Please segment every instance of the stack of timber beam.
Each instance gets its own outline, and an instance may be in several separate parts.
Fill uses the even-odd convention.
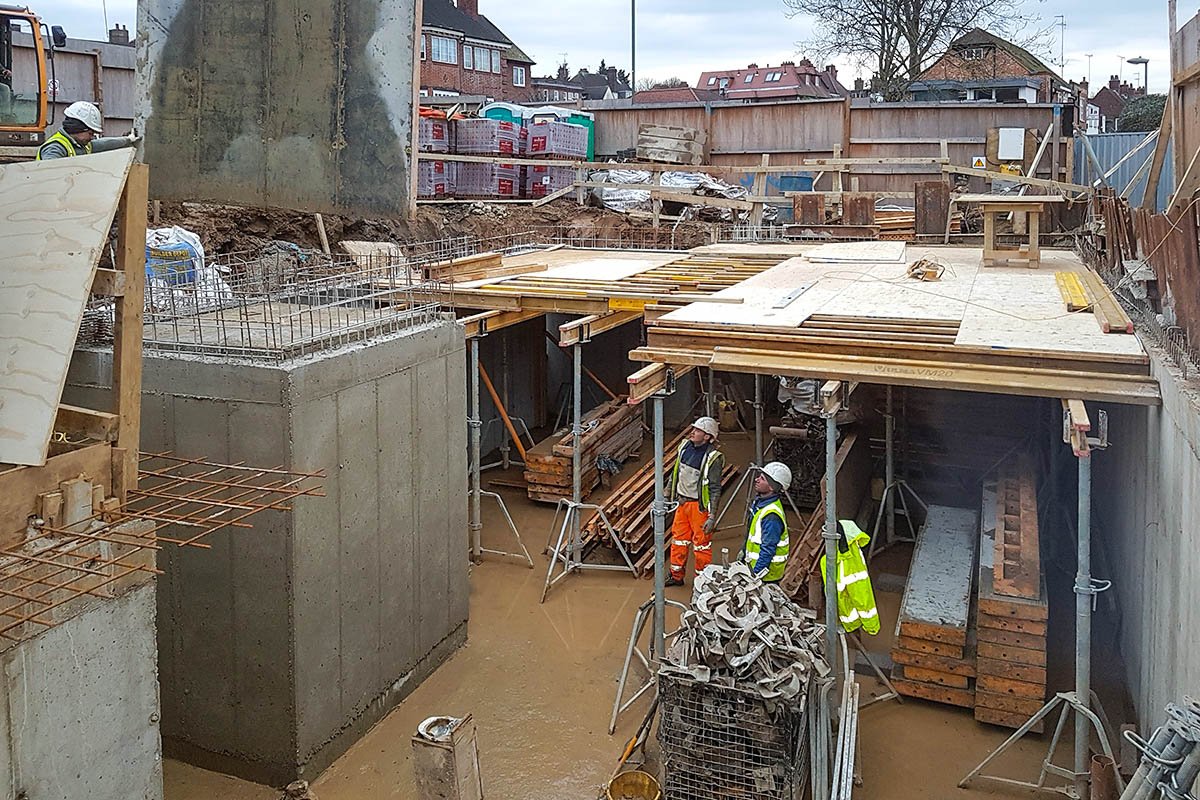
[[[916,239],[916,215],[914,211],[909,209],[877,209],[875,215],[875,224],[879,229],[879,238],[883,240],[905,240],[910,241]],[[962,212],[954,212],[950,219],[950,234],[961,234]]]
[[[699,165],[703,161],[706,136],[702,131],[692,128],[644,124],[639,127],[639,133],[636,154],[639,161],[687,165]]]
[[[931,505],[914,550],[908,582],[902,601],[897,627],[896,643],[892,652],[894,685],[900,694],[967,708],[975,706],[976,683],[975,644],[971,610],[972,589],[976,565],[976,546],[978,539],[978,522],[975,510]]]
[[[611,493],[601,504],[604,514],[642,575],[652,574],[653,569],[653,520],[650,509],[654,499],[654,463],[652,459]],[[598,512],[593,512],[581,527],[584,544],[594,542],[612,546],[612,542]],[[668,481],[680,443],[684,440],[684,433],[663,445],[664,481]],[[738,468],[727,463],[722,474],[723,495],[730,490],[739,472]],[[669,550],[669,531],[671,519],[667,523]]]
[[[641,407],[628,404],[623,396],[600,405],[584,415],[581,420],[584,431],[581,438],[581,499],[589,496],[601,479],[596,460],[603,456],[620,463],[635,453],[641,446],[644,430],[641,419]],[[526,452],[524,475],[529,499],[542,502],[553,502],[573,496],[573,477],[574,436],[569,429],[561,429]]]
[[[502,253],[486,252],[478,254],[455,258],[430,264],[425,267],[427,277],[432,280],[447,283],[478,280],[524,273],[544,269],[541,265],[504,266]]]
[[[1016,729],[1041,708],[1045,700],[1048,604],[1040,557],[1036,489],[1032,467],[1026,459],[1001,470],[996,480],[984,483],[980,532],[980,555],[977,607],[978,650],[975,719]]]

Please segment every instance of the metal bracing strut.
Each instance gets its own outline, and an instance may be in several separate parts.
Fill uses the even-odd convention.
[[[534,569],[534,562],[523,542],[519,531],[501,496],[494,492],[483,491],[481,487],[481,441],[482,425],[480,417],[479,338],[474,337],[469,340],[470,363],[469,414],[468,423],[471,443],[469,527],[472,560],[477,563],[482,560],[483,553],[512,558],[524,559],[530,569]],[[494,499],[498,504],[522,553],[509,552],[484,548],[481,541],[482,521],[481,500],[485,496]]]

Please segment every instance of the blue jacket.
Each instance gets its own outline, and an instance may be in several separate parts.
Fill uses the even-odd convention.
[[[783,536],[784,528],[782,521],[775,515],[771,514],[766,516],[762,523],[763,537],[758,559],[752,571],[757,575],[770,569],[778,545]],[[774,493],[769,495],[755,497],[750,506],[749,514],[751,518],[760,509],[776,501],[780,496]]]

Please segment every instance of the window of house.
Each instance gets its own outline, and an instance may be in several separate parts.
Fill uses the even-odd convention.
[[[748,73],[744,79],[744,83],[748,84],[752,82],[755,76],[755,73]]]
[[[501,70],[501,56],[499,50],[493,50],[491,53],[491,71],[495,74],[499,74]]]
[[[469,46],[463,46],[463,69],[470,70],[474,69],[473,48]]]
[[[421,37],[421,60],[426,60],[427,56],[427,37],[423,34]]]
[[[526,68],[522,66],[513,66],[513,85],[517,87],[524,87],[526,84]]]
[[[727,88],[730,82],[729,78],[723,78],[720,80],[719,89],[723,89]]]
[[[980,47],[972,47],[970,48],[966,48],[961,51],[961,57],[965,60],[980,60],[984,58],[984,48]]]
[[[489,49],[476,47],[475,50],[475,62],[479,71],[486,72],[490,70],[490,63],[491,55]]]
[[[434,35],[436,36],[431,36],[431,55],[434,62],[450,64],[457,64],[457,42],[453,39]]]
[[[715,85],[717,80],[716,77],[710,77],[707,85],[711,86]]]
[[[764,82],[778,82],[781,80],[782,74],[781,72],[772,72],[767,74]]]

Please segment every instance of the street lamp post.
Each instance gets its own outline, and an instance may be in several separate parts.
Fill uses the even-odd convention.
[[[1144,81],[1143,83],[1144,95],[1149,95],[1148,82],[1148,67],[1149,59],[1140,56],[1138,57],[1128,59],[1127,62],[1132,65],[1140,65],[1144,67]]]
[[[636,0],[631,0],[631,66],[630,75],[633,92],[635,95],[637,90],[636,65]]]

